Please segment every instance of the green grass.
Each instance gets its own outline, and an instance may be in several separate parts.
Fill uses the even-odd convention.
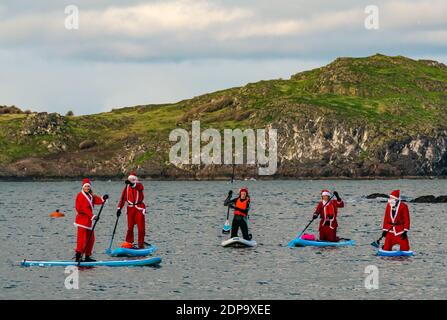
[[[0,164],[28,157],[49,155],[49,151],[43,146],[42,141],[63,141],[69,148],[69,152],[77,151],[80,142],[87,139],[95,139],[104,150],[120,149],[128,138],[133,136],[148,146],[147,151],[137,157],[134,163],[141,164],[154,159],[154,151],[160,142],[166,140],[170,131],[180,126],[189,131],[193,120],[201,120],[201,128],[232,129],[259,128],[277,121],[287,119],[298,119],[304,114],[316,117],[322,115],[356,126],[372,125],[379,129],[386,140],[397,127],[409,134],[426,131],[432,128],[447,127],[447,122],[443,120],[447,104],[447,86],[447,69],[428,66],[427,64],[403,57],[388,57],[381,54],[365,58],[341,58],[327,66],[293,75],[290,80],[274,80],[251,83],[243,87],[227,89],[171,104],[134,106],[94,115],[66,117],[65,133],[57,136],[36,136],[24,137],[19,134],[27,115],[18,115],[12,114],[0,115]],[[219,106],[219,100],[232,99],[229,105]]]
[[[155,154],[153,151],[149,150],[148,150],[141,155],[139,156],[135,159],[135,164],[137,165],[141,165],[145,163],[153,158]]]

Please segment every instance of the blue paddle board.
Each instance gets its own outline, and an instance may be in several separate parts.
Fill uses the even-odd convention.
[[[295,239],[289,242],[288,246],[291,247],[303,247],[307,246],[320,247],[336,247],[349,246],[353,246],[355,243],[355,241],[350,239],[341,239],[340,241],[336,242],[321,241],[317,240],[313,241],[308,240],[304,240],[300,238],[295,238]]]
[[[414,254],[414,252],[410,250],[411,251],[398,251],[400,250],[392,251],[388,251],[381,249],[379,249],[377,253],[378,256],[390,257],[407,256],[413,256]]]
[[[159,265],[162,261],[160,257],[150,257],[152,258],[129,260],[113,260],[105,261],[83,262],[79,262],[79,267],[95,267],[99,266],[116,267],[144,266],[155,266]],[[69,266],[78,266],[78,263],[75,261],[41,261],[23,260],[20,265],[26,267],[37,266],[41,267],[62,266],[64,267]]]
[[[141,257],[149,255],[155,252],[158,248],[155,246],[151,245],[151,246],[141,249],[133,249],[119,247],[113,250],[111,254],[110,255],[114,257]]]

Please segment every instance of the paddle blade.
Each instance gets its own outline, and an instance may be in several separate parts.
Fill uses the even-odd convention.
[[[291,248],[296,246],[296,242],[299,238],[300,240],[301,234],[298,234],[296,238],[292,240],[288,243],[288,247]]]
[[[293,240],[289,242],[288,245],[289,248],[295,247],[295,240]]]
[[[379,244],[378,241],[375,241],[371,243],[371,247],[372,246],[376,248],[379,248]]]
[[[230,226],[229,220],[226,220],[225,224],[224,224],[222,232],[225,233],[229,233],[231,229],[231,224]]]

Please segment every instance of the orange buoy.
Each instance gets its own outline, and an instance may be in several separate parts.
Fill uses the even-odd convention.
[[[131,249],[133,248],[133,244],[128,242],[123,242],[121,245],[122,248],[126,248]]]
[[[61,213],[58,208],[56,211],[50,214],[50,217],[54,218],[58,218],[63,217],[66,215],[62,213]]]

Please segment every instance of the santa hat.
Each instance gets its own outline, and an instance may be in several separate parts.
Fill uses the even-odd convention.
[[[245,192],[248,196],[248,188],[247,187],[243,187],[239,190],[239,194],[242,194],[240,193]]]
[[[390,198],[398,200],[400,200],[400,190],[393,190],[390,194]]]
[[[331,196],[331,192],[328,190],[325,189],[321,191],[321,196],[329,196],[329,197]]]
[[[87,185],[91,187],[91,183],[89,179],[87,178],[85,178],[84,180],[83,178],[82,185],[83,188]]]
[[[131,180],[137,180],[137,176],[135,172],[131,172],[129,176],[128,177],[129,182]]]

